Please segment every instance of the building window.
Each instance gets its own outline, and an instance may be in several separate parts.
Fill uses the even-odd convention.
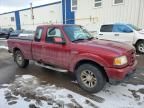
[[[115,5],[119,4],[123,4],[124,2],[124,0],[114,0],[113,3]]]
[[[77,9],[77,0],[71,0],[71,11],[76,11]]]
[[[14,22],[14,17],[11,17],[11,22]]]
[[[102,0],[94,0],[94,7],[101,7],[102,5]]]

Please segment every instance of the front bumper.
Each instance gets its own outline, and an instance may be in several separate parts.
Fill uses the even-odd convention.
[[[128,66],[124,68],[120,69],[112,68],[105,68],[106,71],[109,78],[109,82],[112,83],[112,84],[116,82],[120,82],[128,78],[134,73],[135,73],[137,62],[136,60],[135,62],[132,66]]]

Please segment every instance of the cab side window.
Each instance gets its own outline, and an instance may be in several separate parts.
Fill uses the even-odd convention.
[[[63,39],[63,35],[60,29],[58,28],[52,27],[54,28],[49,28],[47,32],[46,41],[48,43],[54,43],[54,39],[55,37],[59,37]]]
[[[42,36],[43,28],[37,28],[35,36],[35,40],[36,42],[40,42]]]
[[[128,26],[124,25],[115,25],[113,28],[113,32],[128,33],[133,32]]]
[[[100,31],[101,32],[112,32],[113,26],[114,25],[110,24],[108,25],[102,25]]]

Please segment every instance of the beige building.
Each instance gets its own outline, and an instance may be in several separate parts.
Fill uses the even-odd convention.
[[[41,5],[39,6],[35,6],[31,8],[28,8],[11,12],[0,14],[0,27],[12,27],[18,29],[35,29],[36,26],[42,24],[79,24],[84,26],[88,28],[89,30],[96,31],[101,24],[110,23],[130,23],[142,28],[144,28],[144,0],[62,0],[53,3]]]

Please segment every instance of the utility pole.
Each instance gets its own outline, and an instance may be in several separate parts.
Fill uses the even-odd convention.
[[[142,2],[143,1],[139,0],[139,5],[138,9],[139,7],[138,11],[137,24],[138,27],[141,26],[139,25],[141,12],[142,12],[141,7],[142,3],[141,5]]]
[[[33,10],[32,3],[30,3],[31,14],[31,18],[33,23],[33,28],[34,26],[34,15]]]

